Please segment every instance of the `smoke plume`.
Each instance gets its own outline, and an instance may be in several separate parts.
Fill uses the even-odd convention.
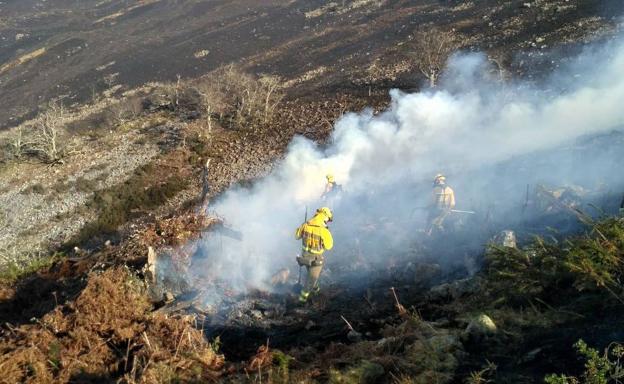
[[[270,175],[250,188],[234,188],[223,194],[211,209],[244,235],[241,242],[214,234],[202,243],[204,262],[197,273],[220,277],[239,289],[265,287],[269,276],[283,266],[296,271],[295,259],[301,244],[294,239],[295,228],[308,218],[321,206],[328,205],[336,212],[331,228],[336,246],[326,257],[328,269],[339,263],[355,268],[359,265],[380,265],[410,250],[425,225],[426,208],[430,198],[432,180],[435,174],[444,173],[456,193],[457,208],[482,213],[486,209],[511,227],[517,218],[527,185],[579,185],[587,189],[621,188],[624,176],[621,171],[622,139],[619,133],[608,134],[624,127],[624,44],[614,41],[600,48],[593,48],[539,84],[499,82],[484,54],[455,54],[449,61],[439,89],[408,94],[397,90],[390,91],[391,103],[386,111],[376,115],[371,111],[344,114],[337,122],[329,144],[322,147],[302,137],[293,140],[283,161]],[[340,197],[330,202],[319,202],[327,173],[332,173],[345,190]]]

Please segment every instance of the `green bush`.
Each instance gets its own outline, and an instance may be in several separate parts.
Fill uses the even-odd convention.
[[[624,254],[624,223],[621,218],[610,218],[597,222],[589,223],[589,230],[583,235],[560,242],[554,239],[548,241],[540,237],[536,237],[532,244],[522,250],[491,245],[486,254],[486,273],[488,288],[502,301],[507,301],[512,303],[523,302],[534,299],[551,300],[555,297],[554,292],[578,291],[594,292],[607,292],[620,301],[623,290],[620,281],[624,271],[622,261]],[[562,299],[565,295],[559,295]]]
[[[549,384],[599,384],[620,383],[619,379],[624,378],[624,370],[620,362],[624,354],[624,348],[621,344],[613,343],[607,347],[602,355],[595,349],[588,346],[583,340],[579,340],[574,346],[579,354],[586,360],[584,367],[584,372],[580,378],[572,376],[567,376],[562,374],[558,375],[553,374],[545,376],[544,383]]]

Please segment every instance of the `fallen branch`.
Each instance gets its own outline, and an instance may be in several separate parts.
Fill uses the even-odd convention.
[[[344,316],[340,315],[341,319],[345,322],[349,330],[347,337],[350,340],[354,342],[358,342],[362,340],[362,334],[356,331],[349,322]]]
[[[351,324],[348,321],[344,316],[340,315],[341,319],[345,322],[349,330],[354,331],[355,331]]]

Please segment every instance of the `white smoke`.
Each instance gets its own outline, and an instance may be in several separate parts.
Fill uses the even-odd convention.
[[[413,210],[427,203],[432,177],[439,172],[449,175],[448,181],[456,190],[458,209],[472,209],[486,204],[485,199],[498,199],[504,206],[506,197],[496,195],[502,184],[518,188],[543,176],[553,182],[568,182],[569,173],[582,173],[597,169],[613,169],[612,165],[594,164],[586,169],[571,168],[568,158],[553,159],[547,151],[566,145],[583,136],[607,132],[624,127],[624,44],[612,42],[605,47],[578,58],[575,63],[538,86],[526,84],[502,84],[493,79],[485,56],[480,54],[460,54],[452,56],[440,89],[409,94],[396,90],[391,91],[391,106],[384,112],[376,116],[370,111],[346,114],[338,120],[329,145],[322,147],[304,138],[294,138],[285,158],[272,174],[249,189],[237,188],[227,191],[211,209],[244,235],[241,242],[217,235],[207,238],[203,246],[205,261],[198,273],[218,276],[241,288],[264,287],[269,276],[281,267],[296,268],[295,257],[301,245],[293,238],[296,227],[302,223],[306,205],[309,218],[319,206],[326,173],[332,173],[345,190],[341,200],[332,204],[335,211],[334,232],[336,248],[327,258],[330,269],[332,258],[348,263],[361,239],[369,245],[361,251],[363,257],[378,260],[406,250],[422,220],[413,220]],[[533,153],[547,163],[546,167],[524,170],[523,178],[536,177],[532,180],[519,180],[507,171],[495,174],[496,165]],[[362,229],[369,223],[377,224],[373,230]]]

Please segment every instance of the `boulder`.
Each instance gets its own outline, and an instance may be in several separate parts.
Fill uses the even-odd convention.
[[[485,314],[481,313],[472,319],[466,328],[464,334],[468,339],[477,341],[482,339],[488,336],[491,336],[497,333],[497,326],[491,318]]]
[[[511,248],[517,248],[517,241],[516,236],[514,231],[510,230],[503,230],[491,240],[493,243],[499,246]]]
[[[454,300],[466,295],[477,292],[481,285],[481,280],[477,278],[466,278],[447,283],[442,284],[432,287],[427,294],[427,300],[429,301],[436,302]]]

